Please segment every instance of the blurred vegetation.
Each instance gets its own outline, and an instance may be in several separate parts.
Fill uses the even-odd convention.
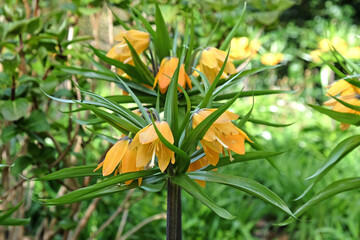
[[[128,239],[164,239],[166,221],[159,214],[166,212],[166,192],[146,194],[141,190],[119,194],[59,207],[48,207],[41,205],[37,199],[58,196],[69,190],[73,190],[96,182],[98,177],[47,182],[26,181],[66,167],[100,163],[110,145],[106,137],[90,131],[77,119],[95,119],[92,114],[83,112],[61,113],[72,111],[71,106],[52,101],[42,91],[59,98],[81,99],[81,95],[72,86],[77,84],[104,96],[121,94],[121,90],[113,84],[71,74],[61,70],[58,65],[102,69],[87,44],[108,51],[113,45],[113,37],[122,27],[104,1],[80,0],[74,1],[6,0],[0,9],[0,109],[1,203],[0,228],[1,239],[113,239],[134,229],[136,225],[153,216],[159,216],[132,235]],[[319,48],[319,42],[323,39],[342,38],[346,44],[345,52],[350,48],[360,46],[359,31],[360,1],[332,1],[250,0],[248,4],[244,22],[238,29],[236,36],[259,40],[261,46],[248,65],[252,67],[262,67],[261,56],[267,53],[282,53],[284,57],[280,67],[261,72],[246,79],[245,89],[272,89],[295,90],[293,94],[258,97],[251,116],[258,119],[265,119],[277,123],[295,123],[285,128],[259,127],[247,121],[246,126],[269,151],[286,151],[274,159],[279,170],[274,169],[265,159],[232,165],[220,170],[250,178],[264,184],[280,196],[294,209],[308,200],[318,190],[339,179],[357,176],[360,170],[358,162],[359,149],[354,150],[301,200],[293,202],[310,184],[305,179],[313,174],[323,163],[333,148],[340,142],[356,132],[355,126],[346,131],[340,131],[338,122],[311,109],[306,104],[321,104],[327,99],[325,87],[338,78],[322,60],[316,60],[311,52]],[[342,193],[326,201],[304,214],[302,219],[282,228],[272,225],[285,220],[288,216],[246,194],[234,194],[230,188],[214,186],[210,182],[205,190],[219,205],[224,206],[238,217],[233,221],[221,219],[207,208],[184,193],[182,198],[184,239],[360,239],[360,203],[359,190]],[[244,1],[158,1],[166,22],[174,28],[184,31],[184,16],[194,16],[195,34],[199,44],[219,47],[229,33],[241,14]],[[138,25],[128,7],[137,8],[148,20],[153,23],[154,1],[125,1],[113,0],[108,2],[116,16],[134,27]],[[238,112],[247,113],[252,105],[251,100],[241,100],[233,107]],[[109,135],[118,134],[103,124],[96,125],[96,131]],[[321,52],[320,57],[331,62],[337,61],[330,52]],[[1,218],[11,209],[15,210],[8,216]],[[351,57],[355,63],[360,55]]]

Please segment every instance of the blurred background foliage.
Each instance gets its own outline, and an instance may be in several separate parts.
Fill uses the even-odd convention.
[[[65,167],[99,163],[110,146],[106,138],[91,131],[78,119],[93,119],[92,114],[81,112],[62,114],[72,110],[71,106],[52,101],[42,91],[56,97],[65,97],[69,99],[81,99],[80,94],[71,86],[75,83],[104,96],[121,94],[120,89],[110,83],[69,74],[60,70],[58,65],[101,68],[87,44],[108,51],[114,43],[113,36],[122,28],[120,23],[113,15],[108,5],[121,20],[133,26],[138,26],[128,6],[140,11],[150,22],[154,21],[154,1],[113,0],[109,1],[79,0],[75,1],[7,0],[0,7],[0,114],[1,134],[0,144],[1,196],[0,231],[1,239],[113,239],[121,235],[134,239],[164,239],[166,222],[162,213],[166,212],[166,192],[146,194],[140,190],[114,195],[61,207],[46,207],[36,202],[38,198],[54,197],[97,181],[97,177],[48,182],[26,181]],[[264,160],[250,163],[243,163],[226,167],[225,171],[253,179],[264,184],[284,198],[292,210],[310,198],[311,194],[298,202],[293,201],[309,184],[305,179],[321,166],[333,147],[355,131],[355,126],[346,131],[340,131],[338,123],[312,110],[306,104],[321,104],[327,99],[324,88],[337,79],[331,69],[318,58],[334,61],[333,56],[320,47],[322,39],[339,39],[339,46],[344,52],[360,46],[359,31],[360,1],[337,0],[333,1],[248,0],[245,21],[238,29],[236,36],[259,40],[261,45],[249,64],[250,68],[262,66],[261,57],[268,53],[282,53],[281,66],[252,76],[246,80],[246,89],[272,89],[297,90],[293,94],[258,97],[252,113],[253,117],[279,123],[296,123],[285,128],[258,127],[247,121],[247,129],[255,134],[268,151],[286,151],[281,155],[274,158],[281,174]],[[234,194],[232,189],[207,184],[206,191],[216,202],[238,216],[234,221],[223,220],[198,202],[183,193],[183,223],[184,239],[360,239],[360,199],[359,190],[344,193],[330,199],[305,214],[303,219],[285,227],[277,227],[272,224],[285,220],[287,216],[251,196]],[[219,47],[240,16],[243,8],[244,1],[187,0],[183,1],[157,1],[173,34],[176,26],[180,32],[184,30],[184,17],[193,16],[198,47],[206,45]],[[355,176],[360,170],[358,162],[359,149],[350,154],[315,187],[313,192],[338,179]],[[233,110],[246,114],[251,107],[251,100],[240,100],[234,105]],[[106,125],[96,124],[95,130],[114,137],[118,134]],[[357,61],[360,55],[354,54],[350,57]],[[139,225],[141,230],[131,234]]]

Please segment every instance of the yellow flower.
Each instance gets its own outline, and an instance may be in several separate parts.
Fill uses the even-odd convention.
[[[133,172],[142,170],[144,168],[136,167],[136,149],[129,149],[129,145],[132,140],[127,137],[122,137],[118,142],[113,145],[107,153],[105,159],[98,166],[94,171],[95,171],[102,167],[102,172],[103,176],[107,176],[114,172],[114,175],[121,173]],[[134,180],[130,180],[125,182],[125,184],[129,184]],[[142,180],[140,177],[139,182],[139,186]]]
[[[265,65],[273,66],[276,65],[282,61],[284,57],[284,55],[280,53],[275,53],[277,54],[271,53],[267,53],[261,56],[261,63]]]
[[[245,154],[245,139],[251,142],[251,141],[245,133],[234,125],[231,121],[237,119],[238,115],[233,113],[229,111],[226,111],[216,120],[208,130],[200,142],[203,147],[207,160],[211,164],[215,166],[219,160],[219,154],[222,153],[224,154],[224,149],[226,149],[231,160],[233,159],[231,155],[230,150],[238,154]],[[217,109],[201,109],[193,115],[192,120],[192,127],[194,128],[200,123],[207,117]]]
[[[247,58],[255,55],[259,49],[261,45],[259,41],[255,39],[253,40],[249,43],[249,39],[246,37],[241,37],[237,38],[233,38],[231,41],[230,46],[231,46],[230,51],[230,55],[233,59],[237,59],[239,60]]]
[[[322,52],[318,49],[315,50],[310,52],[310,55],[312,59],[314,62],[318,62],[320,59],[321,53]]]
[[[213,47],[209,47],[202,51],[202,53],[200,59],[200,70],[206,77],[211,84],[215,79],[220,70],[223,65],[226,58],[226,52],[217,49]],[[233,74],[236,73],[236,70],[231,58],[232,57],[229,57],[226,64],[225,68],[221,77],[221,79],[223,79],[227,78],[229,74]]]
[[[120,42],[112,48],[107,54],[106,56],[127,64],[134,65],[134,64],[129,47],[126,42],[125,39],[130,43],[135,50],[137,54],[141,54],[142,52],[148,48],[150,40],[150,36],[148,33],[139,31],[137,30],[130,30],[128,31],[122,31],[117,35],[115,37],[115,41],[116,41]]]
[[[164,58],[161,63],[159,71],[156,76],[155,79],[154,83],[153,88],[158,84],[159,84],[160,91],[163,95],[166,92],[169,85],[178,65],[179,61],[180,60],[176,57],[167,57],[169,58]],[[178,80],[179,85],[185,89],[186,82],[190,88],[192,88],[191,81],[189,77],[186,73],[184,68],[184,64],[182,64],[179,71]]]
[[[344,55],[344,57],[349,58],[357,59],[360,58],[360,46],[356,46],[358,47],[353,47],[349,49],[348,50]]]
[[[135,136],[129,147],[131,149],[137,149],[136,160],[136,167],[145,167],[150,161],[150,167],[153,167],[155,164],[155,155],[158,159],[158,164],[161,171],[164,172],[171,161],[171,163],[175,164],[175,158],[174,153],[163,144],[159,138],[152,123],[138,132]],[[164,137],[168,141],[173,144],[174,140],[171,130],[167,122],[163,121],[157,121],[155,123],[160,132]]]
[[[332,84],[327,93],[328,96],[335,96],[339,94],[338,99],[339,99],[352,105],[359,106],[360,106],[360,88],[357,87],[342,79]],[[330,99],[324,103],[324,105],[331,106],[333,111],[341,112],[346,113],[351,113],[360,115],[360,111],[357,111],[347,107],[342,104],[334,99]],[[342,130],[346,130],[350,126],[349,124],[341,123],[340,127]]]
[[[348,46],[345,40],[341,38],[336,36],[337,37],[332,38],[331,41],[328,39],[323,39],[320,41],[319,42],[318,46],[322,52],[326,52],[330,51],[331,47],[333,47],[339,52],[342,54],[344,54],[347,50]]]

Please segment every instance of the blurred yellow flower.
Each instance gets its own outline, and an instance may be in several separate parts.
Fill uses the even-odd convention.
[[[316,62],[320,61],[321,51],[318,49],[315,50],[310,52],[310,55],[313,61]]]
[[[349,58],[357,59],[360,58],[360,46],[356,46],[358,47],[353,47],[348,49],[348,50],[344,55],[344,57]]]
[[[250,43],[249,44],[249,39],[246,37],[241,37],[237,38],[233,38],[231,41],[230,46],[231,46],[230,51],[230,56],[234,59],[239,60],[254,56],[257,52],[259,49],[261,45],[259,41],[255,39],[250,41]]]
[[[226,58],[227,53],[213,47],[209,47],[202,51],[202,53],[200,59],[200,70],[206,77],[211,84],[215,79],[220,70],[223,65]],[[225,68],[222,74],[221,79],[223,79],[227,78],[229,74],[233,74],[237,72],[236,71],[234,64],[232,62],[233,60],[229,57],[226,64]]]
[[[331,50],[331,47],[334,47],[338,52],[342,54],[346,53],[348,46],[345,40],[341,38],[336,36],[337,37],[332,38],[331,41],[328,39],[322,39],[318,44],[319,47],[322,52],[327,52]]]
[[[282,53],[275,53],[277,54],[271,53],[267,53],[261,56],[261,63],[265,65],[273,66],[278,64],[279,63],[283,60],[284,56]]]
[[[200,142],[203,147],[206,157],[207,161],[214,166],[218,163],[219,159],[219,154],[221,153],[225,154],[224,149],[226,149],[231,160],[233,159],[231,155],[230,150],[238,154],[245,154],[245,139],[251,142],[251,141],[245,133],[234,125],[231,121],[236,120],[239,116],[229,111],[226,111],[216,120],[208,130]],[[192,127],[194,128],[200,123],[207,117],[217,109],[201,109],[193,115],[192,120]]]
[[[129,47],[126,42],[125,39],[130,43],[135,50],[137,54],[141,54],[142,52],[148,48],[150,41],[150,36],[148,33],[136,30],[134,30],[124,31],[126,30],[122,31],[117,35],[116,35],[114,39],[119,42],[119,43],[114,46],[107,54],[106,56],[127,64],[134,65],[134,64]]]
[[[171,163],[175,164],[175,158],[174,153],[163,144],[159,138],[152,123],[138,132],[135,136],[128,149],[137,149],[136,160],[136,167],[140,168],[146,166],[150,161],[150,167],[155,167],[155,155],[158,159],[158,164],[161,171],[164,172],[171,161]],[[160,132],[164,137],[168,141],[173,144],[174,140],[171,130],[167,122],[163,121],[157,121],[155,123]]]
[[[155,79],[154,83],[153,88],[158,84],[160,89],[160,91],[163,95],[166,92],[169,85],[179,63],[179,59],[176,57],[167,57],[169,58],[164,58],[161,63],[159,71],[156,76]],[[180,68],[178,79],[178,81],[179,85],[185,89],[187,83],[190,89],[191,87],[192,89],[191,81],[189,77],[186,73],[184,68],[184,64],[182,64]]]
[[[360,88],[357,87],[342,79],[332,84],[327,93],[328,96],[335,96],[339,94],[338,99],[355,106],[360,106]],[[360,111],[357,111],[347,107],[342,104],[334,99],[327,100],[329,101],[324,102],[324,105],[331,106],[333,111],[341,112],[346,113],[351,113],[360,115]],[[340,127],[343,131],[344,130],[348,129],[350,125],[349,124],[341,123]]]

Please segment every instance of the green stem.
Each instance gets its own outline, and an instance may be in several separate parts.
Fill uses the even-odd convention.
[[[169,240],[181,240],[182,238],[182,232],[181,211],[181,187],[171,182],[170,178],[168,178],[167,187],[167,226],[166,239]]]

